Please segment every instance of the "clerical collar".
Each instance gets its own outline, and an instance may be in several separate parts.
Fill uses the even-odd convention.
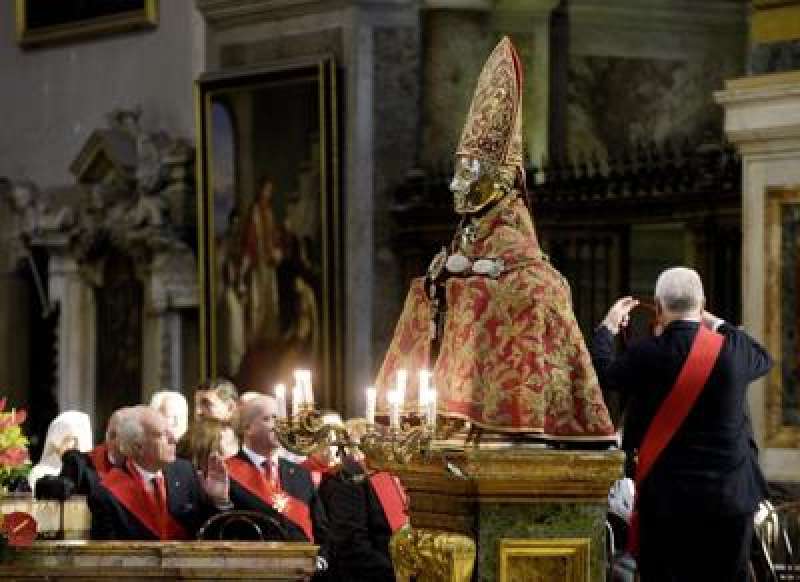
[[[132,464],[142,477],[143,482],[150,483],[154,478],[162,476],[162,471],[160,470],[153,472],[147,470],[141,467],[133,461],[131,461]]]
[[[242,450],[256,467],[261,467],[268,457],[255,452],[246,445],[242,445]],[[269,458],[272,464],[277,464],[280,457],[280,449],[274,449]]]

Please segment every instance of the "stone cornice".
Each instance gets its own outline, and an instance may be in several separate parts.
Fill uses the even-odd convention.
[[[324,13],[348,7],[396,7],[413,6],[420,0],[195,0],[197,9],[204,17],[209,25],[218,28],[228,28],[281,20],[309,15]]]
[[[643,32],[681,30],[695,32],[702,32],[712,30],[746,30],[748,25],[748,5],[722,1],[699,2],[694,0],[573,0],[568,7],[570,19],[576,27],[601,25],[610,29],[635,29]]]
[[[785,142],[789,144],[800,138],[800,72],[748,77],[727,81],[725,90],[716,92],[714,96],[716,102],[725,108],[725,127],[730,140],[740,144],[747,142]]]

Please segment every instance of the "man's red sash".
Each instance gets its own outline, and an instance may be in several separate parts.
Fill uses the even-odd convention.
[[[369,481],[379,500],[385,514],[391,530],[394,533],[408,523],[408,517],[406,509],[406,495],[404,490],[396,477],[388,472],[377,472],[369,477]]]
[[[160,540],[187,540],[191,538],[185,529],[166,509],[162,512],[156,501],[155,496],[148,493],[138,471],[128,463],[125,468],[116,467],[109,471],[102,480],[102,485],[107,488],[118,501]]]
[[[711,331],[701,322],[688,355],[672,389],[663,402],[649,426],[640,446],[634,479],[637,489],[634,510],[632,514],[628,537],[627,550],[634,555],[638,555],[639,547],[639,540],[638,493],[641,484],[649,474],[656,461],[669,443],[691,410],[710,376],[724,342],[724,336]]]
[[[107,447],[104,442],[93,448],[87,455],[89,458],[95,470],[101,478],[113,468],[113,466],[108,458]]]
[[[302,529],[309,541],[314,541],[313,529],[309,507],[302,501],[285,492],[278,486],[268,481],[261,470],[250,462],[234,456],[226,459],[225,463],[227,467],[229,476],[245,489],[281,514]]]
[[[299,464],[310,472],[314,486],[318,489],[325,474],[329,473],[331,469],[329,465],[326,465],[318,461],[315,457],[310,456]]]

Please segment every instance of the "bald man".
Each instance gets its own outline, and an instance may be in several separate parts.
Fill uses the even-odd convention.
[[[120,452],[127,457],[124,465],[112,469],[89,498],[89,505],[92,515],[91,539],[136,540],[194,540],[197,529],[219,508],[229,504],[224,466],[218,457],[210,458],[208,473],[202,482],[190,462],[175,457],[175,438],[164,416],[148,406],[135,406],[123,416],[117,427]]]
[[[318,497],[309,471],[281,456],[282,450],[275,431],[277,415],[277,405],[274,398],[262,395],[252,398],[241,405],[237,427],[242,444],[240,452],[225,461],[230,481],[230,499],[236,509],[257,511],[272,516],[282,523],[290,540],[311,541],[320,546],[320,558],[318,562],[318,579],[328,566],[327,531],[327,520],[324,509]]]

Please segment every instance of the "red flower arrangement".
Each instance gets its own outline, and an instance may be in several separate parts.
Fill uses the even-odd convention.
[[[26,410],[13,410],[5,413],[6,398],[0,398],[0,491],[6,492],[9,484],[14,480],[25,477],[29,473],[31,465],[27,448],[28,440],[19,426],[26,420]],[[13,512],[0,516],[0,534],[9,546],[21,546],[30,545],[36,535],[36,520],[30,515],[23,512]]]

